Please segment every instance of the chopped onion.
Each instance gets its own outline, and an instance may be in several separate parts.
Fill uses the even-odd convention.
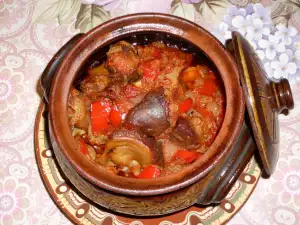
[[[209,111],[213,113],[213,115],[217,116],[220,112],[220,110],[218,104],[214,101],[210,102],[206,105],[206,107]]]
[[[86,133],[84,130],[74,127],[72,130],[72,136],[76,136],[79,135],[80,136]]]

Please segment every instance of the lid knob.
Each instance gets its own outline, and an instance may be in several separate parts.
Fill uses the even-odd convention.
[[[289,83],[287,79],[284,78],[277,81],[272,81],[271,83],[273,94],[274,94],[276,109],[277,112],[283,114],[288,114],[289,110],[290,110],[294,108],[294,103],[291,89]]]

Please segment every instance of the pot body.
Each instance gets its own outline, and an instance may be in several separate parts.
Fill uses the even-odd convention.
[[[101,206],[113,211],[129,215],[138,216],[160,216],[180,211],[195,204],[206,205],[219,203],[225,198],[251,158],[256,148],[256,145],[246,124],[243,124],[240,134],[236,141],[235,145],[207,176],[195,183],[189,186],[176,191],[160,195],[152,196],[132,196],[124,195],[108,191],[97,186],[91,183],[82,177],[65,158],[58,146],[54,138],[50,126],[50,140],[58,163],[65,176],[79,192],[93,202]]]
[[[44,89],[49,96],[49,122],[51,142],[59,164],[67,177],[79,191],[93,201],[105,207],[116,211],[134,215],[160,215],[173,212],[187,207],[197,202],[200,195],[204,204],[216,202],[225,195],[225,192],[236,178],[250,158],[255,146],[247,128],[243,123],[245,106],[240,85],[237,67],[231,55],[222,44],[209,33],[202,28],[195,24],[177,17],[161,14],[134,14],[109,21],[81,36],[72,41],[72,47],[68,44],[68,51],[61,51],[66,54],[61,59],[58,69],[53,72],[54,77],[50,90],[48,82],[42,82]],[[104,169],[94,164],[75,150],[75,142],[72,136],[68,125],[67,110],[67,100],[70,87],[87,59],[94,53],[113,42],[141,33],[147,35],[159,34],[189,43],[197,49],[201,49],[214,64],[219,72],[224,84],[226,97],[226,111],[223,124],[214,142],[206,153],[189,167],[178,173],[166,177],[142,180],[131,179],[118,176],[113,176]],[[225,188],[217,193],[218,197],[213,200],[216,195],[209,191],[218,186]],[[205,196],[210,196],[208,202]],[[55,56],[54,61],[60,57]]]

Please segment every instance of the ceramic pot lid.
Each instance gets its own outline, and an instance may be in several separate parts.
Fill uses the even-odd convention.
[[[237,32],[232,32],[232,39],[228,44],[229,50],[233,51],[238,67],[245,100],[254,136],[262,163],[267,174],[270,175],[274,172],[278,159],[279,153],[279,129],[278,114],[282,113],[287,114],[290,109],[293,109],[294,105],[292,94],[288,80],[286,79],[275,80],[268,78],[261,61],[247,40],[242,35]]]

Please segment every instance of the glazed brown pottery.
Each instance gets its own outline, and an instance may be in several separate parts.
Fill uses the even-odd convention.
[[[54,152],[60,166],[67,177],[78,190],[94,202],[116,211],[134,215],[161,215],[177,211],[196,203],[207,204],[220,202],[226,195],[252,156],[255,149],[257,140],[264,140],[259,134],[252,138],[251,132],[244,120],[245,103],[239,76],[244,73],[237,65],[230,52],[220,42],[204,29],[193,23],[177,17],[161,14],[134,14],[111,20],[95,28],[86,34],[79,34],[67,43],[54,57],[48,65],[44,72],[41,80],[49,106],[49,121],[50,137]],[[167,41],[173,41],[177,46],[187,45],[191,48],[187,50],[195,53],[202,52],[211,60],[217,69],[223,81],[226,97],[226,111],[223,124],[216,138],[206,153],[192,164],[180,172],[164,177],[149,179],[138,179],[121,177],[110,173],[103,168],[98,166],[76,151],[75,143],[68,125],[67,108],[67,100],[70,88],[73,83],[80,75],[80,71],[88,59],[96,52],[106,53],[103,49],[113,42],[132,37],[135,41],[142,36],[150,41],[160,39]],[[274,120],[282,108],[292,108],[292,98],[288,83],[283,82],[271,89],[264,85],[270,95],[277,96],[277,92],[281,93],[282,98],[273,98],[270,109],[273,113],[275,108]],[[231,50],[238,51],[240,46],[233,41]],[[240,52],[234,55],[240,62],[245,62],[239,57],[244,54]],[[247,74],[241,78],[244,87],[247,82]],[[239,38],[239,43],[246,43],[245,39],[236,34]],[[251,124],[261,122],[252,118],[250,113]],[[270,170],[268,166],[265,170],[269,173],[275,169],[273,165]],[[261,153],[265,155],[265,150],[258,146]],[[250,106],[247,100],[248,111]],[[268,102],[263,106],[267,108]],[[274,102],[280,104],[275,106]],[[273,83],[267,82],[268,85]]]

